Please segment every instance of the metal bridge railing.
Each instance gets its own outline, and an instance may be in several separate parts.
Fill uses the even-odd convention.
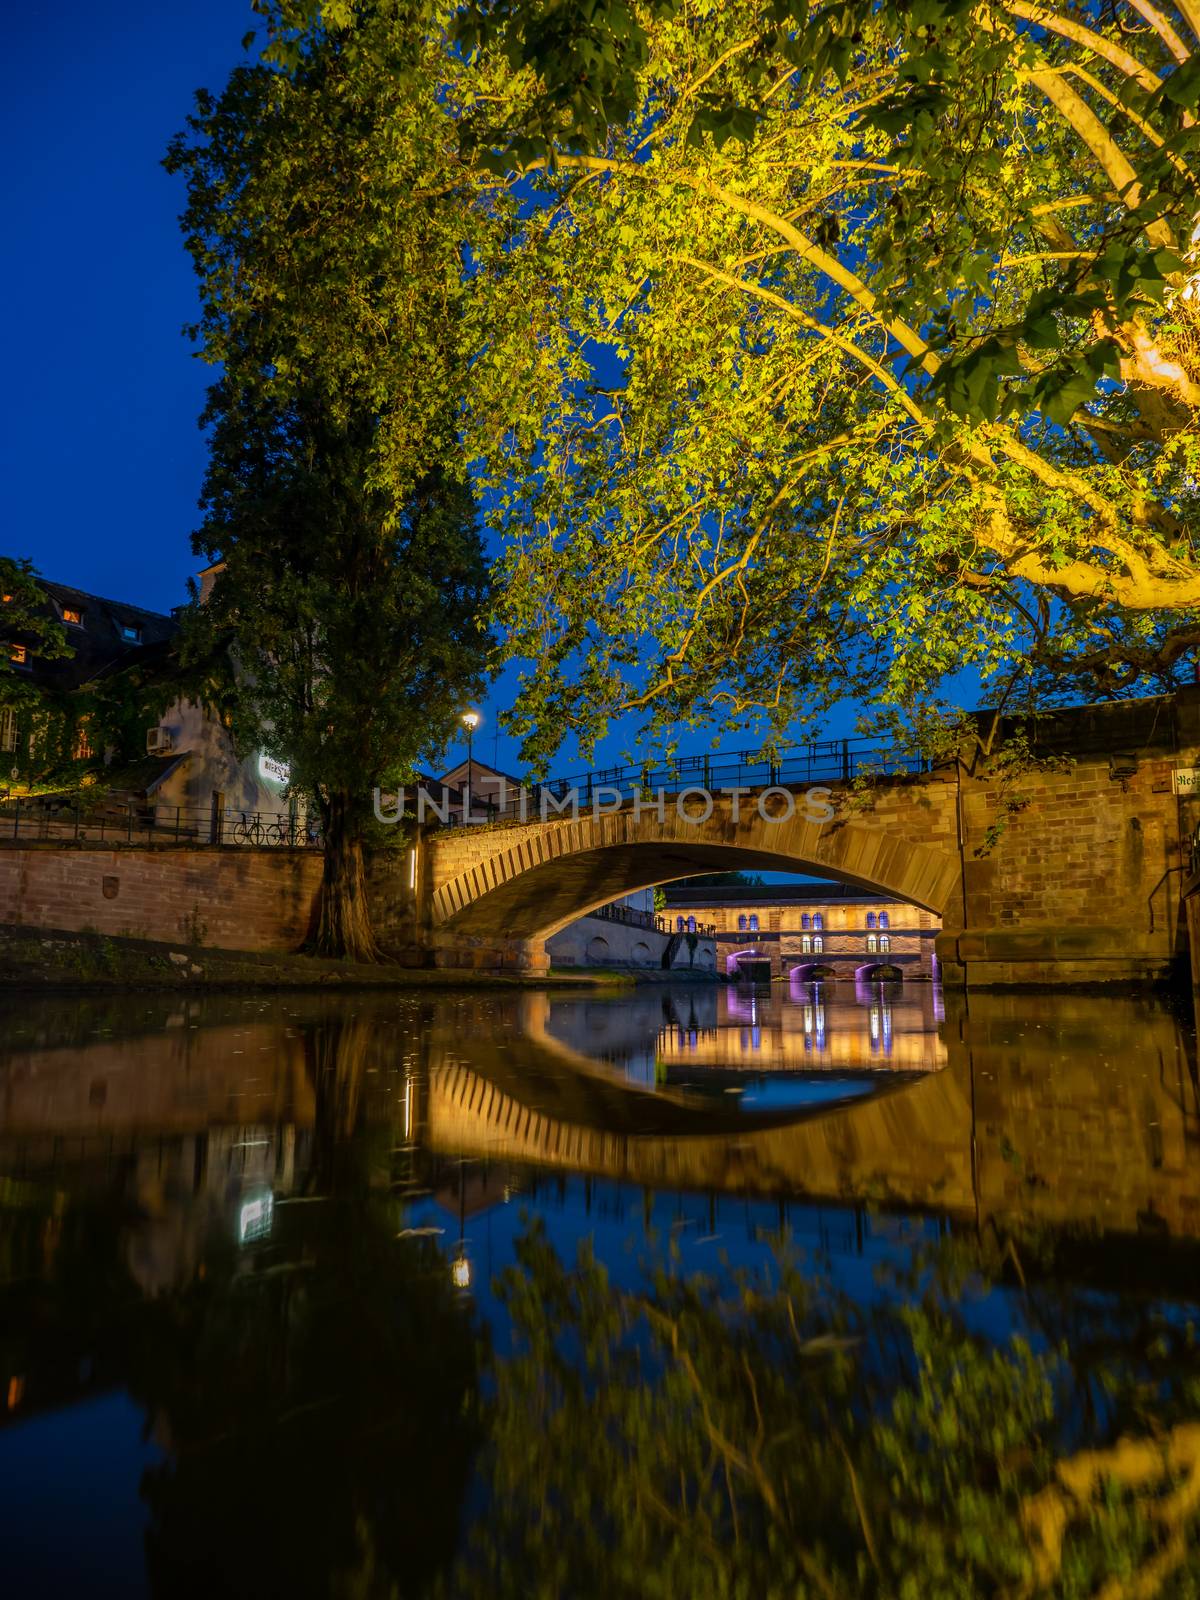
[[[716,931],[715,924],[699,924],[686,915],[673,917],[654,913],[617,903],[604,906],[592,911],[587,915],[622,924],[656,931],[665,935],[690,932],[711,937]]]
[[[216,814],[211,807],[154,807],[149,805],[101,803],[90,807],[81,801],[59,802],[50,797],[20,797],[0,802],[0,843],[26,841],[120,842],[150,844],[178,843],[322,848],[323,841],[318,821],[288,812],[270,812],[227,809]]]
[[[878,745],[865,738],[815,742],[785,753],[776,761],[750,752],[728,752],[678,758],[659,763],[637,764],[590,770],[509,790],[502,805],[493,797],[471,796],[471,820],[490,823],[525,821],[552,820],[567,814],[559,809],[574,792],[581,811],[619,796],[626,801],[658,794],[677,794],[688,788],[706,789],[716,795],[723,788],[741,787],[751,790],[778,787],[795,789],[850,782],[861,776],[897,777],[918,775],[931,770],[932,762],[921,754]]]

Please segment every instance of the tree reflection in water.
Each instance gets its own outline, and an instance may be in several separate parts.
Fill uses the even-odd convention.
[[[47,1035],[12,1051],[6,1115],[44,1165],[11,1143],[0,1191],[0,1358],[25,1387],[14,1422],[105,1386],[133,1392],[163,1453],[143,1478],[149,1580],[156,1596],[809,1596],[826,1600],[1200,1595],[1190,1541],[1200,1496],[1200,1363],[1192,1333],[1198,1253],[1194,1048],[1149,1003],[973,999],[970,1025],[946,1028],[943,1071],[827,1116],[755,1122],[726,1092],[696,1001],[666,1029],[663,995],[603,1014],[598,1002],[448,1000],[203,1003],[195,1030],[152,1019],[139,1035],[87,1010],[20,1022]],[[565,1266],[534,1223],[494,1297],[487,1263],[507,1264],[522,1191],[562,1246],[594,1229],[604,1259]],[[762,1241],[777,1219],[833,1218],[844,1195],[855,1197],[851,1246],[813,1225],[808,1259]],[[670,1032],[686,1094],[619,1065]],[[719,1234],[741,1265],[699,1274]],[[690,1241],[658,1258],[645,1239],[659,1225]],[[72,1512],[51,1495],[38,1510],[53,1538]],[[913,1262],[912,1236],[946,1233],[931,1257]],[[581,1045],[603,1046],[616,1066],[591,1063]],[[872,1287],[867,1261],[890,1263]],[[796,1007],[795,1050],[809,1035]]]
[[[126,1216],[110,1208],[69,1212],[51,1272],[29,1324],[28,1363],[45,1365],[48,1339],[106,1353],[106,1378],[124,1385],[142,1405],[164,1456],[143,1478],[142,1493],[151,1517],[146,1535],[147,1573],[155,1596],[382,1596],[425,1592],[456,1549],[463,1498],[477,1441],[475,1390],[477,1339],[439,1251],[428,1239],[399,1238],[404,1210],[376,1169],[360,1114],[367,1026],[350,1016],[318,1027],[307,1042],[317,1110],[310,1199],[275,1207],[271,1236],[244,1250],[225,1216],[204,1241],[198,1272],[169,1291],[146,1298],[124,1265]]]
[[[1010,1241],[1003,1249],[947,1241],[870,1309],[832,1291],[784,1250],[772,1277],[678,1275],[669,1259],[643,1292],[619,1292],[586,1248],[567,1269],[535,1223],[503,1288],[517,1336],[514,1355],[496,1368],[485,1460],[491,1488],[491,1512],[475,1526],[456,1592],[511,1597],[579,1595],[902,1597],[911,1600],[974,1596],[1195,1596],[1200,1590],[1200,1559],[1189,1546],[1200,1501],[1200,1358],[1190,1320],[1142,1306],[1131,1310],[1021,1283],[1029,1267],[1062,1273],[1054,1247],[1027,1240],[1028,1268]],[[989,1336],[988,1276],[1009,1279],[1022,1335]]]

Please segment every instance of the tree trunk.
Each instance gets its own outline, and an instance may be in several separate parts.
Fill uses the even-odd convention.
[[[372,929],[367,895],[365,863],[359,819],[346,794],[332,794],[323,808],[324,835],[324,867],[315,947],[318,954],[361,961],[378,961],[380,954]]]

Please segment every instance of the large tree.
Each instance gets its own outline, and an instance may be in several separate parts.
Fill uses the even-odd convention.
[[[481,344],[472,444],[494,489],[494,519],[509,540],[503,610],[514,652],[537,660],[517,722],[542,760],[567,730],[593,738],[614,714],[640,709],[659,722],[763,712],[778,730],[848,693],[914,713],[965,667],[999,696],[1125,689],[1170,678],[1200,639],[1200,558],[1196,550],[1200,320],[1195,261],[1200,14],[1192,0],[857,4],[819,9],[772,0],[561,7],[517,0],[469,15],[464,32],[523,64],[518,94],[481,98],[465,118],[465,143],[498,170],[523,172],[530,203],[478,277]]]
[[[220,97],[201,94],[187,132],[173,142],[167,165],[187,178],[188,202],[183,224],[200,281],[202,355],[220,368],[204,417],[212,445],[195,548],[221,567],[207,604],[193,606],[191,654],[202,661],[230,645],[241,685],[234,732],[290,764],[292,788],[315,797],[324,829],[325,865],[317,948],[367,959],[377,954],[367,910],[364,851],[372,820],[371,789],[404,783],[421,754],[442,748],[464,702],[480,692],[490,641],[480,619],[487,600],[487,572],[455,421],[468,358],[461,318],[463,245],[471,238],[455,127],[441,98],[441,34],[426,8],[381,0],[331,32],[319,24],[291,31],[279,7],[263,6],[276,41],[271,59],[236,69]]]

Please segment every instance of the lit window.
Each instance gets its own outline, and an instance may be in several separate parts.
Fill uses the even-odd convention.
[[[86,760],[92,757],[93,752],[89,736],[86,720],[78,725],[76,731],[72,749],[72,755],[74,760]]]
[[[758,931],[759,925],[759,920],[757,914],[751,914],[749,918],[749,927],[751,931]]]
[[[802,934],[801,947],[802,953],[811,953],[812,949],[812,936],[809,934]]]
[[[677,927],[676,931],[681,932],[685,929],[685,918],[681,915],[677,917]]]
[[[696,931],[696,920],[694,915],[687,918],[687,931],[694,934]]]
[[[823,953],[823,938],[819,935],[813,937],[813,953]]]
[[[747,918],[745,914],[741,914],[738,918],[738,931],[745,931],[747,927]]]
[[[879,946],[880,953],[888,953],[890,950],[890,939],[888,935],[881,935],[878,942]]]
[[[120,637],[126,642],[133,643],[141,643],[142,631],[139,626],[131,624],[120,624]]]
[[[28,651],[27,646],[16,644],[9,646],[10,659],[14,665],[26,665],[28,662]]]
[[[814,929],[819,930],[823,929],[823,915],[818,913],[813,915],[812,924]]]
[[[5,604],[11,603],[13,596],[11,593],[5,593],[0,597],[0,601]]]
[[[887,912],[880,912],[878,919],[878,925],[880,929],[887,929],[889,926],[889,917]]]
[[[10,707],[0,708],[0,752],[15,752],[17,748],[17,722],[15,710]]]
[[[866,918],[866,924],[867,928],[872,929],[876,927],[876,914],[873,912],[868,912]]]
[[[878,946],[878,940],[876,935],[872,933],[867,935],[866,942],[866,948],[869,953],[876,953]]]
[[[73,608],[63,607],[63,619],[65,623],[77,626],[82,626],[83,622],[83,615],[82,611]]]
[[[802,914],[801,921],[802,929],[809,929],[811,922],[810,915],[806,912]]]

